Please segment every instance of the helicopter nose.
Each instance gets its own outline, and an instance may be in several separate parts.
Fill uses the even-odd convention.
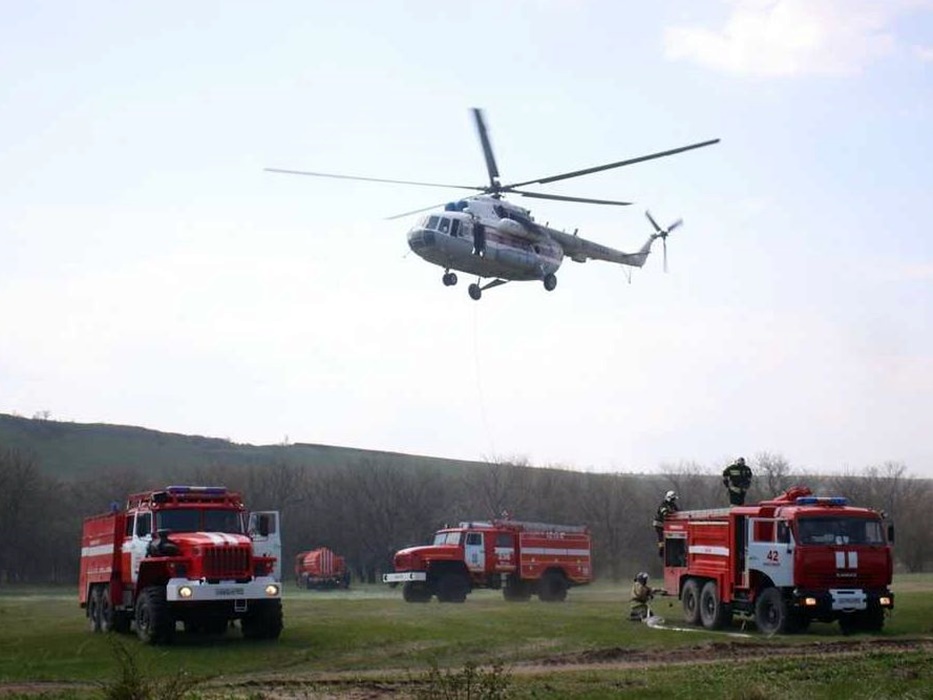
[[[410,248],[414,251],[421,250],[435,245],[435,235],[433,231],[429,231],[422,228],[418,227],[410,230],[408,234],[408,241]]]

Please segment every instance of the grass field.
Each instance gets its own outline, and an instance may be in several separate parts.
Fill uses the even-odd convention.
[[[465,683],[478,679],[503,681],[510,698],[659,698],[933,698],[933,575],[910,575],[895,579],[896,609],[882,634],[844,637],[836,625],[814,624],[807,635],[766,638],[736,623],[729,633],[656,629],[627,621],[627,586],[603,584],[572,590],[565,604],[507,604],[496,591],[476,591],[464,605],[405,604],[399,591],[376,585],[327,594],[286,588],[284,633],[276,643],[246,643],[234,629],[225,638],[191,639],[180,633],[171,647],[145,647],[132,636],[90,634],[73,590],[0,588],[0,698],[101,698],[120,675],[119,649],[124,649],[152,686],[183,673],[198,681],[189,698],[374,698],[418,694],[429,698],[445,672],[452,688],[446,697],[463,697]],[[660,600],[654,611],[676,625],[682,619],[678,600]],[[502,664],[502,671],[485,671],[494,664]],[[430,680],[432,664],[441,670]]]

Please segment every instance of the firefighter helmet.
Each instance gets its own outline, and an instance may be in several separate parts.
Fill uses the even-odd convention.
[[[665,502],[672,502],[677,500],[677,496],[676,491],[670,490],[665,493]]]
[[[649,576],[646,572],[640,572],[636,575],[635,580],[643,585],[647,584]]]

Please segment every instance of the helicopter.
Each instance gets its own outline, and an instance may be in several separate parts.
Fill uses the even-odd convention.
[[[371,182],[470,190],[478,193],[455,201],[394,215],[389,220],[425,213],[409,230],[407,236],[410,249],[421,258],[445,269],[441,280],[445,286],[457,285],[458,277],[454,270],[477,276],[477,281],[469,285],[468,292],[471,299],[480,300],[484,291],[511,281],[541,281],[546,291],[553,291],[557,284],[556,274],[566,256],[578,264],[594,259],[640,268],[644,265],[656,240],[661,239],[664,249],[664,266],[666,270],[666,241],[669,234],[684,223],[680,218],[666,227],[660,226],[649,211],[644,212],[654,230],[642,247],[636,253],[628,253],[579,237],[576,230],[571,234],[537,223],[529,210],[506,200],[505,195],[517,195],[530,198],[611,206],[628,206],[633,202],[568,196],[520,189],[528,185],[542,185],[669,156],[719,143],[719,138],[606,164],[510,184],[502,184],[482,110],[473,107],[472,114],[484,155],[489,185],[456,185],[272,168],[265,168],[268,172]]]

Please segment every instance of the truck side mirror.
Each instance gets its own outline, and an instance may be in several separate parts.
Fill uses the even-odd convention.
[[[893,524],[889,524],[887,530],[887,538],[890,543],[893,543],[895,538],[894,535],[894,528]]]

